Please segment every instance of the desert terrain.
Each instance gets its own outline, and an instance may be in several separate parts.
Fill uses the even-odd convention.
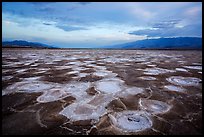
[[[16,134],[74,135],[173,135],[202,134],[202,50],[99,50],[43,49],[2,49],[2,131],[3,135]]]

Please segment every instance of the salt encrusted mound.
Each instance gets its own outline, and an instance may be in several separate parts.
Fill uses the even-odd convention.
[[[139,103],[141,109],[153,114],[165,113],[168,112],[171,108],[171,106],[164,102],[155,100],[151,100],[143,98],[140,98]]]
[[[87,92],[86,94],[86,90],[90,88],[91,84],[92,83],[86,82],[70,82],[70,83],[66,85],[61,89],[68,93],[72,96],[76,98],[78,100],[84,99],[84,98],[88,97]]]
[[[95,86],[95,89],[100,92],[107,94],[112,94],[112,93],[114,94],[123,90],[123,86],[120,84],[122,84],[121,80],[113,79],[104,79],[99,81],[98,81]]]
[[[186,91],[186,89],[184,89],[184,88],[172,85],[167,85],[163,87],[171,91],[182,92]]]
[[[2,91],[2,95],[11,94],[9,93],[18,92],[32,93],[37,92],[44,92],[44,91],[52,88],[53,86],[53,85],[49,83],[45,83],[41,81],[24,81],[20,82],[16,82],[15,84],[9,86],[4,90]]]
[[[124,97],[137,95],[141,93],[142,94],[143,94],[145,90],[143,88],[139,87],[133,87],[125,86],[123,91],[118,93],[117,94],[116,96],[120,97]]]
[[[59,114],[66,116],[71,121],[88,120],[93,120],[98,121],[100,117],[107,113],[106,107],[108,103],[109,103],[113,100],[113,96],[109,94],[107,95],[103,94],[99,94],[90,99],[84,99],[81,101],[80,101],[73,103],[62,110]]]
[[[202,70],[202,66],[182,66],[185,68],[191,69]]]
[[[189,72],[185,69],[181,68],[177,68],[174,70],[178,71]]]
[[[157,67],[153,68],[147,68],[143,71],[145,71],[144,74],[149,75],[157,75],[166,73],[170,73],[175,72],[174,70],[170,70],[161,68],[155,68]]]
[[[141,79],[144,80],[156,80],[156,78],[155,77],[147,76],[138,77]]]
[[[45,92],[40,96],[37,98],[37,101],[41,103],[44,103],[56,101],[64,98],[69,96],[71,95],[63,90],[64,89],[58,88],[53,88],[55,89],[51,89]]]
[[[152,127],[152,121],[148,115],[143,111],[130,111],[126,110],[128,111],[124,111],[116,113],[115,112],[112,116],[111,114],[108,115],[111,120],[113,126],[120,130],[124,132],[136,132],[145,130]]]
[[[200,84],[198,83],[202,80],[201,79],[193,77],[188,77],[176,76],[172,76],[166,79],[166,80],[171,83],[174,84],[184,86],[196,86]]]
[[[107,77],[105,76],[109,77],[113,77],[117,76],[117,74],[112,72],[113,71],[102,70],[100,70],[95,72],[92,74],[98,76],[103,77]]]

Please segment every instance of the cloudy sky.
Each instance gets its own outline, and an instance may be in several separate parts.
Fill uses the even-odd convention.
[[[98,47],[108,45],[120,44],[148,38],[171,37],[202,37],[202,2],[125,2],[38,2],[2,2],[2,37],[3,41],[12,40],[23,40],[46,43],[60,47]]]

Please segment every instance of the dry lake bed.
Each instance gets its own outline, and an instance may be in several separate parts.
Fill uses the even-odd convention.
[[[50,135],[54,134],[61,135],[90,135],[122,135],[165,135],[202,134],[202,51],[190,50],[70,50],[46,49],[40,50],[30,49],[2,49],[2,132],[4,135],[11,134],[43,134]]]

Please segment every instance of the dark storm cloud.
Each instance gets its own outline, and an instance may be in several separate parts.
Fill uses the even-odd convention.
[[[48,26],[53,24],[47,23],[42,23],[45,25],[47,25]]]
[[[55,26],[65,31],[70,31],[83,30],[88,30],[86,28],[80,27],[76,27],[64,25],[57,25]]]
[[[92,2],[78,2],[79,4],[84,5],[90,4]]]

